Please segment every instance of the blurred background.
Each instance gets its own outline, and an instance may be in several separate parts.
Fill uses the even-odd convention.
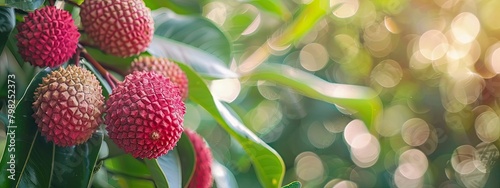
[[[268,11],[259,6],[259,1],[247,1],[213,0],[203,4],[203,15],[213,21],[225,31],[233,42],[234,59],[230,66],[232,70],[241,73],[251,71],[253,67],[267,63],[284,64],[313,74],[329,82],[371,87],[379,96],[383,105],[383,112],[373,125],[368,125],[350,115],[349,111],[335,105],[305,97],[292,89],[264,81],[249,81],[234,79],[216,80],[211,83],[211,89],[219,99],[229,102],[249,128],[277,151],[283,157],[287,169],[284,184],[298,179],[306,187],[500,187],[499,150],[500,123],[498,99],[500,95],[500,21],[500,0],[332,0],[325,4],[330,7],[308,6],[313,0],[283,0],[275,11]],[[200,107],[188,103],[185,124],[203,134],[214,151],[214,157],[233,172],[240,187],[254,187],[259,186],[250,162],[239,144],[214,122],[210,115]],[[288,42],[282,33],[304,33],[297,41]],[[289,28],[292,20],[301,19],[303,15],[312,22]],[[320,11],[327,11],[324,16],[316,16]]]

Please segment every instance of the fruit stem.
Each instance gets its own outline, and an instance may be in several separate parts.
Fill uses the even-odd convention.
[[[74,61],[76,62],[74,62],[76,66],[79,66],[80,58],[80,54],[82,50],[80,49],[82,48],[78,48],[77,47],[76,52],[74,56]]]
[[[73,6],[80,7],[80,5],[73,1],[69,0],[65,0],[65,2]]]
[[[110,85],[113,90],[116,86],[119,82],[121,82],[112,75],[97,62],[83,47],[80,47],[82,56],[94,66],[102,76],[104,76],[106,80]]]
[[[89,47],[97,49],[99,48],[97,46],[85,41],[81,41],[79,42],[82,46]],[[84,32],[84,30],[79,30],[79,32]]]

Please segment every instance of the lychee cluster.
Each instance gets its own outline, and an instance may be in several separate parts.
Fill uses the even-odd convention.
[[[25,22],[20,24],[18,28],[19,33],[16,35],[20,56],[26,61],[35,66],[42,67],[53,67],[58,66],[69,60],[76,50],[78,41],[80,35],[69,12],[51,6],[47,6],[36,10],[28,14],[25,18]]]
[[[80,13],[81,21],[85,31],[92,40],[100,49],[109,54],[121,57],[129,57],[144,52],[151,42],[153,35],[154,27],[154,23],[152,18],[150,9],[146,7],[142,0],[85,0],[81,5],[81,9]]]
[[[212,159],[212,155],[210,150],[204,141],[202,137],[192,130],[187,129],[184,131],[192,143],[196,154],[195,171],[194,169],[193,177],[190,182],[188,186],[190,188],[208,188],[212,186],[213,179],[211,171]]]
[[[102,94],[102,90],[99,82],[91,72],[78,66],[69,66],[66,68],[62,67],[52,72],[41,80],[43,81],[35,91],[33,107],[34,111],[33,116],[42,135],[48,140],[59,146],[71,146],[83,143],[89,139],[98,126],[101,121],[101,115],[103,111],[104,98]]]
[[[185,106],[179,94],[177,86],[169,79],[161,75],[154,72],[144,72],[136,71],[126,76],[124,81],[115,88],[106,103],[106,112],[105,121],[110,138],[121,148],[126,152],[137,158],[156,158],[166,153],[174,148],[180,138],[183,128],[183,119],[185,112]]]
[[[173,82],[179,87],[179,91],[182,98],[184,101],[188,96],[188,80],[185,73],[183,72],[177,64],[171,61],[167,58],[161,58],[149,56],[141,56],[133,60],[130,69],[130,73],[134,71],[153,71],[164,76],[168,78]]]

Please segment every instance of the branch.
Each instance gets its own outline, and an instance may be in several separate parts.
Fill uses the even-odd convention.
[[[80,47],[82,56],[94,66],[103,77],[107,80],[110,85],[113,90],[119,82],[120,84],[120,81],[118,80],[113,76],[105,69],[93,58],[91,56],[83,47]]]

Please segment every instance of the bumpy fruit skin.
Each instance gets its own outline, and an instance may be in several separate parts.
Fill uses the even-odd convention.
[[[67,11],[56,8],[52,6],[47,6],[30,13],[25,17],[25,22],[20,24],[18,28],[19,33],[15,36],[18,40],[17,44],[20,54],[24,60],[35,66],[42,67],[53,67],[58,66],[69,60],[76,50],[78,41],[80,35],[72,17]]]
[[[181,70],[177,64],[173,62],[166,58],[161,58],[149,56],[142,56],[135,59],[132,63],[129,72],[138,71],[153,71],[171,79],[179,88],[180,94],[184,101],[188,96],[188,80],[186,74]]]
[[[211,171],[212,157],[210,149],[208,147],[200,135],[195,132],[191,130],[186,129],[185,132],[188,137],[193,144],[196,155],[195,171],[194,172],[193,177],[190,182],[188,188],[208,188],[212,186],[213,179]]]
[[[62,67],[52,72],[41,80],[43,81],[35,91],[33,107],[34,111],[33,116],[42,135],[48,140],[59,146],[71,146],[83,143],[89,139],[98,126],[101,121],[101,115],[103,111],[104,98],[102,94],[102,89],[98,80],[90,71],[77,66],[69,66],[65,68]]]
[[[174,83],[167,78],[159,74],[152,72],[136,71],[126,76],[124,81],[115,88],[106,103],[106,111],[105,122],[110,138],[121,148],[126,152],[137,158],[156,158],[166,153],[174,148],[181,136],[183,129],[183,119],[185,112],[185,105],[180,96],[177,88]]]
[[[85,31],[96,45],[102,50],[109,54],[121,57],[129,57],[144,52],[151,42],[153,36],[154,24],[150,9],[146,7],[142,0],[85,0],[81,5],[80,10],[81,21]]]

